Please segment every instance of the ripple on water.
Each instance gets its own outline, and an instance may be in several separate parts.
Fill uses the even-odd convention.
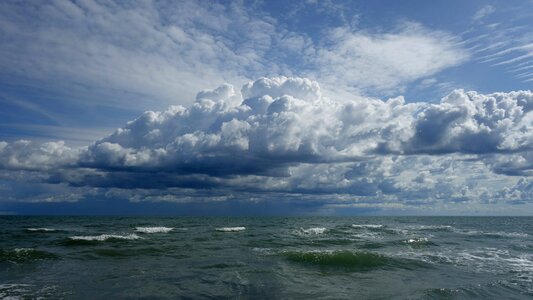
[[[0,250],[0,262],[6,261],[7,262],[21,263],[39,260],[58,259],[59,257],[55,254],[48,252],[31,248],[15,248],[17,249],[5,250]]]

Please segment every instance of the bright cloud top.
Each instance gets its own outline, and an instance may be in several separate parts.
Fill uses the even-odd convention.
[[[295,163],[330,163],[342,161],[357,161],[367,156],[389,154],[438,154],[451,153],[492,154],[529,151],[533,145],[532,125],[533,93],[525,91],[484,95],[474,92],[455,91],[442,99],[440,104],[407,103],[400,97],[384,101],[365,98],[337,101],[322,96],[318,83],[307,79],[278,77],[261,79],[244,85],[240,93],[235,93],[233,86],[225,85],[212,91],[201,91],[191,107],[173,106],[162,112],[147,112],[114,133],[90,146],[80,157],[80,163],[99,168],[152,168],[204,173],[235,174],[248,173],[265,174],[269,169]]]

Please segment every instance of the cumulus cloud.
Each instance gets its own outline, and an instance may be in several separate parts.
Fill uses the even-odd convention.
[[[10,143],[0,141],[0,168],[11,170],[45,170],[57,167],[63,167],[73,165],[77,162],[81,149],[73,149],[65,145],[63,141],[55,142],[49,142],[41,144],[37,144],[33,142],[25,140],[20,140]]]
[[[416,116],[413,125],[414,135],[402,146],[406,152],[419,153],[447,153],[452,152],[475,153],[490,153],[523,151],[530,150],[533,145],[532,125],[533,121],[533,93],[529,91],[522,91],[506,93],[497,93],[485,95],[474,92],[466,92],[462,90],[456,90],[443,98],[440,104],[427,105]]]
[[[240,94],[236,94],[233,87],[226,85],[211,91],[201,91],[191,107],[174,106],[163,112],[147,112],[114,133],[90,146],[79,160],[84,166],[98,168],[151,169],[222,176],[244,174],[288,176],[287,167],[302,163],[328,163],[357,161],[369,156],[392,154],[438,154],[453,153],[480,154],[521,152],[530,150],[533,144],[532,123],[533,93],[525,91],[484,95],[476,92],[455,91],[443,98],[440,104],[406,103],[401,97],[387,100],[363,99],[336,101],[322,96],[318,83],[307,79],[279,77],[258,79],[243,86]]]
[[[401,97],[385,100],[356,97],[352,99],[331,99],[323,95],[318,82],[303,78],[262,78],[244,85],[240,91],[227,84],[212,90],[201,90],[190,107],[172,106],[161,112],[149,111],[86,148],[72,149],[60,142],[38,145],[24,141],[0,144],[0,167],[9,170],[34,170],[47,174],[42,181],[49,183],[66,183],[75,187],[87,186],[101,188],[142,189],[149,199],[179,199],[180,193],[194,194],[198,191],[218,197],[229,193],[238,195],[258,193],[263,195],[271,193],[301,195],[345,195],[334,201],[348,197],[360,201],[385,199],[401,201],[410,205],[444,200],[460,202],[502,195],[503,187],[516,184],[521,177],[531,175],[532,165],[533,93],[529,91],[486,94],[457,90],[446,96],[438,104],[408,103]],[[172,195],[167,197],[159,192],[146,192],[151,189],[169,190]],[[482,186],[491,181],[489,190]]]

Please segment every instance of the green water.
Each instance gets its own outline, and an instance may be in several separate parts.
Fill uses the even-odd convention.
[[[307,299],[312,298],[353,299],[531,299],[533,295],[533,217],[473,217],[306,217],[210,218],[188,217],[161,218],[157,217],[26,217],[0,216],[0,298],[23,299],[96,299],[167,299],[186,298],[197,299],[230,298],[253,299]]]

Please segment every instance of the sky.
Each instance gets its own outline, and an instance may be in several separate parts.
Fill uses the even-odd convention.
[[[311,215],[533,215],[533,1],[423,0],[385,1],[147,1],[8,1],[0,1],[0,214]]]

